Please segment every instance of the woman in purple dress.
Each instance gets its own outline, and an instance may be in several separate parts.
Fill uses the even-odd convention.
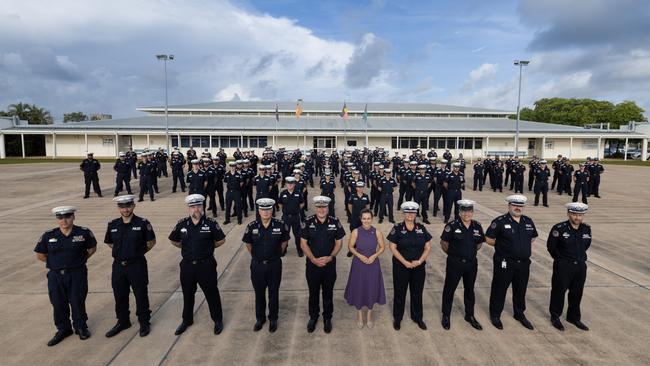
[[[357,323],[359,328],[363,328],[364,324],[363,307],[367,308],[367,328],[372,328],[374,324],[372,316],[372,311],[374,304],[386,304],[386,298],[380,264],[378,258],[385,249],[383,234],[372,225],[373,217],[372,211],[368,209],[363,209],[360,216],[362,225],[351,232],[349,247],[350,252],[354,255],[344,296],[348,304],[355,306],[358,310]]]

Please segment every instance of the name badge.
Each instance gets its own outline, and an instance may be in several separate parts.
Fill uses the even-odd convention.
[[[115,229],[111,229],[110,232],[116,232],[119,230]]]
[[[50,242],[56,242],[59,240],[55,238],[51,238],[47,241]]]
[[[457,233],[461,233],[463,232],[459,229],[457,229],[453,232]]]
[[[259,230],[257,229],[252,229],[252,234],[258,234]]]
[[[73,242],[78,242],[85,241],[85,237],[84,239],[83,235],[75,235],[77,236],[73,236],[72,241]]]
[[[504,227],[506,229],[511,229],[512,228],[510,224],[505,224]]]
[[[507,267],[507,263],[505,259],[503,261],[502,259],[501,267],[502,269],[506,269]]]
[[[141,227],[133,227],[132,230],[135,231],[140,231],[141,229]]]

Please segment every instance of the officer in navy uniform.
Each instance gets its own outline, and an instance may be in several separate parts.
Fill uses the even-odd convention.
[[[512,195],[507,198],[509,212],[494,219],[485,234],[487,244],[496,248],[493,258],[493,276],[491,289],[489,310],[492,324],[498,329],[504,329],[500,318],[503,308],[508,287],[512,284],[514,318],[528,329],[533,330],[533,326],[523,314],[526,308],[525,297],[529,276],[531,250],[533,241],[538,235],[534,222],[530,217],[523,215],[523,209],[528,199],[522,195]]]
[[[223,211],[225,211],[224,186],[224,176],[226,172],[225,163],[221,158],[221,156],[218,152],[213,159],[213,163],[215,171],[215,185],[216,195],[219,202],[220,208]]]
[[[414,201],[405,201],[400,208],[404,215],[404,221],[394,225],[387,237],[390,249],[393,255],[392,263],[394,292],[393,313],[393,326],[395,330],[400,330],[404,312],[407,290],[410,291],[410,317],[421,329],[426,331],[427,327],[423,319],[422,296],[426,274],[426,260],[431,249],[430,242],[432,238],[424,225],[416,222],[416,215],[420,206]]]
[[[171,162],[172,174],[173,185],[172,189],[172,193],[176,193],[178,184],[179,182],[182,192],[185,192],[186,186],[183,169],[185,164],[184,157],[176,150],[172,152]]]
[[[205,193],[207,210],[212,211],[213,217],[217,217],[217,208],[215,192],[216,171],[211,158],[203,158],[203,171],[205,175],[206,184],[205,189]],[[210,203],[211,204],[207,205],[207,201],[208,197],[210,199]]]
[[[599,158],[595,157],[591,166],[590,173],[590,183],[589,195],[593,195],[597,198],[601,198],[600,194],[599,196],[600,177],[604,172],[604,166],[599,163]]]
[[[332,329],[333,299],[333,289],[337,277],[336,270],[336,256],[342,247],[342,239],[345,235],[345,231],[339,219],[328,214],[329,197],[317,196],[313,198],[316,214],[307,218],[302,227],[301,236],[301,246],[306,258],[306,277],[309,289],[309,319],[306,330],[311,334],[315,329],[320,311],[320,295],[322,290],[323,306],[324,333],[330,333]]]
[[[365,183],[360,180],[355,183],[355,192],[350,196],[348,205],[351,213],[350,222],[350,232],[361,225],[361,221],[360,216],[362,210],[366,208],[370,205],[370,199],[368,195],[364,193]]]
[[[150,197],[151,202],[155,200],[154,195],[153,177],[154,175],[154,163],[148,160],[149,154],[144,152],[141,156],[142,160],[138,164],[138,170],[140,175],[139,184],[140,189],[138,202],[144,201],[144,194],[148,192]]]
[[[84,172],[85,193],[83,198],[89,198],[90,188],[92,183],[93,191],[100,197],[102,197],[101,190],[99,183],[98,170],[100,170],[101,166],[100,162],[93,157],[93,152],[87,152],[87,158],[82,161],[80,165],[80,170]]]
[[[185,199],[189,212],[189,216],[179,220],[170,234],[169,239],[173,245],[181,249],[182,259],[180,263],[180,280],[183,293],[183,307],[182,322],[175,331],[175,335],[181,335],[193,322],[193,316],[196,290],[199,285],[204,294],[209,308],[211,318],[215,322],[214,334],[220,334],[223,329],[222,310],[218,284],[217,264],[214,254],[214,249],[225,243],[225,234],[214,219],[204,215],[203,207],[204,197],[199,194],[190,194]]]
[[[297,252],[299,257],[304,256],[300,243],[300,234],[302,218],[301,215],[301,211],[304,204],[303,199],[303,195],[295,189],[296,183],[296,179],[290,176],[286,176],[285,181],[287,188],[280,193],[278,202],[282,211],[282,221],[291,229],[295,242]]]
[[[112,337],[131,326],[129,307],[129,300],[130,288],[132,288],[136,301],[136,313],[140,326],[139,334],[142,338],[150,333],[150,309],[148,295],[148,270],[145,255],[156,243],[155,233],[149,221],[134,214],[135,203],[133,194],[114,197],[121,217],[110,221],[103,241],[111,248],[113,259],[111,281],[115,302],[115,308],[117,320],[117,324],[106,333],[106,337]]]
[[[253,221],[247,225],[242,240],[251,255],[251,280],[255,293],[255,305],[256,321],[253,330],[260,331],[267,319],[266,312],[266,291],[268,287],[268,307],[269,331],[273,334],[277,329],[279,306],[279,291],[282,274],[282,257],[286,250],[289,238],[289,229],[283,222],[272,217],[275,201],[270,198],[258,198],[256,202],[259,219]]]
[[[465,319],[474,329],[483,330],[481,325],[474,316],[474,307],[475,301],[474,286],[477,274],[477,253],[485,239],[484,231],[480,223],[473,219],[475,201],[464,199],[458,202],[460,213],[460,218],[448,223],[444,228],[440,238],[441,249],[447,254],[446,267],[446,273],[442,297],[442,317],[441,324],[445,330],[450,330],[450,317],[453,301],[453,296],[461,278],[463,279],[464,293]]]
[[[418,204],[420,208],[420,212],[423,219],[423,223],[430,224],[428,217],[428,202],[429,192],[432,180],[431,176],[426,173],[427,166],[423,164],[418,166],[419,173],[415,175],[412,180],[412,185],[414,192],[414,201]]]
[[[117,196],[123,189],[124,186],[129,194],[133,194],[132,193],[130,185],[130,181],[131,167],[128,161],[126,161],[126,154],[123,152],[119,152],[119,157],[116,161],[113,168],[116,173],[116,185],[115,189],[114,196]]]
[[[329,197],[331,200],[329,204],[329,215],[336,217],[335,210],[335,192],[336,184],[334,180],[330,170],[324,170],[324,175],[320,183],[321,191],[320,195]]]
[[[457,202],[462,199],[462,194],[461,187],[463,187],[465,183],[464,175],[459,171],[460,165],[459,163],[453,163],[453,170],[445,175],[443,183],[445,190],[444,194],[443,211],[444,216],[443,220],[445,223],[449,221],[451,214],[451,208],[454,207],[454,218],[459,219],[459,209]]]
[[[186,180],[188,184],[189,188],[189,194],[196,194],[205,195],[205,191],[207,186],[207,179],[205,173],[201,168],[201,161],[198,159],[193,159],[191,163],[192,163],[192,169],[187,174]]]
[[[484,165],[480,158],[478,158],[476,163],[473,166],[473,190],[476,191],[478,186],[478,191],[482,191],[484,182],[483,179],[483,174],[485,166]]]
[[[226,185],[227,190],[226,195],[226,208],[224,225],[230,224],[230,217],[234,205],[235,214],[237,217],[238,226],[242,224],[242,192],[245,179],[243,178],[241,173],[236,168],[238,163],[230,161],[229,166],[231,170],[225,173],[224,178],[224,182]]]
[[[565,295],[568,289],[568,307],[566,320],[585,332],[590,329],[581,321],[580,305],[587,273],[587,256],[586,252],[589,248],[591,243],[591,227],[583,222],[583,218],[588,209],[587,204],[575,202],[566,204],[568,220],[554,225],[547,241],[547,249],[554,261],[553,265],[552,284],[549,309],[552,325],[559,330],[565,330],[559,318],[563,313]]]
[[[589,204],[587,199],[588,195],[588,186],[590,178],[589,172],[585,169],[585,165],[581,163],[579,166],[579,170],[575,171],[573,178],[574,185],[573,196],[573,202],[577,202],[580,194],[582,194],[582,203]]]
[[[259,171],[258,175],[255,176],[253,180],[253,184],[255,187],[255,199],[256,201],[262,198],[270,198],[270,193],[272,182],[272,178],[268,174],[267,170],[266,165],[259,165],[258,169]],[[260,220],[259,210],[256,210],[256,220]]]
[[[86,261],[96,252],[96,239],[92,232],[87,228],[74,225],[76,207],[71,206],[60,206],[52,209],[52,213],[57,217],[59,227],[47,231],[41,236],[34,249],[38,260],[45,262],[48,269],[47,277],[49,298],[53,308],[53,317],[57,332],[47,345],[54,346],[73,333],[72,327],[81,340],[89,339],[90,335],[86,322],[88,318],[85,307],[85,302],[88,291],[88,283]],[[72,312],[72,326],[70,322],[70,308]]]
[[[534,186],[535,200],[534,205],[538,207],[540,192],[542,196],[543,207],[548,207],[548,191],[549,189],[548,184],[548,180],[551,174],[549,169],[548,169],[546,160],[540,160],[535,169],[534,174]]]
[[[392,176],[392,170],[389,168],[384,168],[384,176],[380,179],[378,187],[380,196],[379,199],[380,208],[379,213],[379,223],[382,223],[385,216],[388,215],[389,223],[395,223],[394,219],[393,210],[393,192],[395,187],[397,187],[397,182]]]
[[[137,172],[137,158],[138,160],[137,153],[133,151],[132,147],[129,147],[129,151],[126,152],[126,159],[130,166],[133,176],[134,179],[138,179]]]

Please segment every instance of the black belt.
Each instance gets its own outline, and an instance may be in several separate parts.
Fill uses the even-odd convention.
[[[449,257],[456,260],[461,262],[464,263],[470,263],[476,261],[476,258],[467,258],[451,255]]]
[[[214,257],[210,256],[212,257],[208,257],[199,259],[181,259],[186,263],[192,264],[194,265],[206,262],[214,259]]]
[[[572,264],[576,265],[584,263],[584,261],[579,260],[575,260],[567,258],[558,258],[558,260],[561,260],[566,262]]]
[[[67,268],[62,269],[58,269],[50,270],[63,275],[67,273],[75,272],[84,268],[86,267],[84,266],[79,266],[81,267]]]
[[[134,259],[122,260],[115,259],[114,262],[115,263],[119,264],[124,267],[132,264],[145,258],[132,258]]]
[[[258,263],[263,264],[268,264],[273,263],[280,260],[279,256],[278,258],[276,258],[261,260],[256,258],[252,258],[252,260]]]

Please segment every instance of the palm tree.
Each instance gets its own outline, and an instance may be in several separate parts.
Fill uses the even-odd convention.
[[[50,124],[54,121],[49,111],[39,107],[34,104],[30,105],[30,104],[19,102],[21,103],[11,104],[9,107],[8,114],[11,116],[18,116],[22,120],[26,120],[32,124]]]

